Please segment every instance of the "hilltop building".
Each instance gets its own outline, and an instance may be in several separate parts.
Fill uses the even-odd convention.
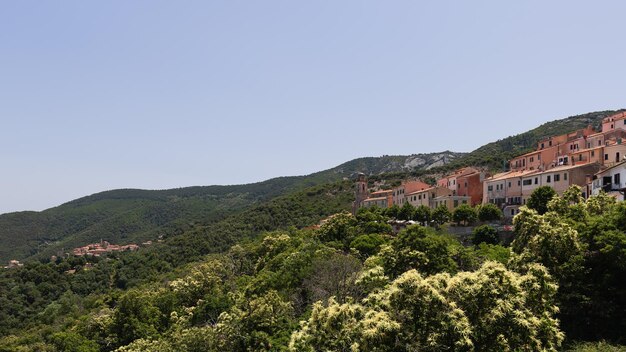
[[[597,132],[590,126],[570,133],[549,137],[539,141],[534,151],[513,158],[509,163],[509,170],[489,177],[482,171],[471,167],[461,168],[437,180],[434,187],[419,181],[408,181],[391,190],[384,190],[368,193],[365,176],[357,182],[356,201],[353,208],[376,206],[386,208],[395,204],[401,206],[408,202],[416,207],[422,205],[434,208],[443,204],[451,211],[461,204],[469,204],[473,206],[485,203],[493,203],[501,208],[506,218],[511,218],[519,212],[519,208],[526,203],[534,190],[542,186],[550,186],[560,195],[572,185],[577,185],[582,188],[584,198],[604,191],[623,201],[626,185],[626,111],[602,119],[601,131]]]
[[[414,206],[424,205],[433,208],[441,205],[445,206],[451,211],[462,204],[482,204],[482,183],[486,174],[473,168],[462,168],[438,180],[436,187],[418,180],[405,181],[398,187],[388,190],[381,190],[369,193],[364,197],[367,190],[365,179],[357,179],[355,208],[375,206],[385,208],[395,205],[402,206],[407,202]]]
[[[626,111],[603,119],[601,132],[595,132],[591,126],[574,132],[544,139],[538,142],[536,150],[514,158],[509,163],[510,171],[498,174],[485,180],[483,192],[483,202],[496,204],[502,208],[505,217],[510,218],[519,212],[519,207],[525,204],[535,188],[542,186],[550,186],[560,195],[573,184],[583,187],[583,196],[587,197],[591,194],[597,194],[600,188],[606,187],[609,177],[614,177],[613,171],[620,176],[619,167],[605,175],[603,170],[609,170],[620,163],[626,154]],[[611,189],[619,189],[621,183],[611,182]],[[595,181],[591,185],[591,179],[601,177],[603,181]]]

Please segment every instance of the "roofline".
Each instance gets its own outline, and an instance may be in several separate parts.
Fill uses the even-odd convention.
[[[616,167],[620,166],[625,163],[626,163],[626,160],[624,160],[614,165],[596,173],[593,175],[598,175],[603,173]]]

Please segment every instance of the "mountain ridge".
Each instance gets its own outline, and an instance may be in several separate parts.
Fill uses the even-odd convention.
[[[135,243],[155,239],[159,234],[184,231],[197,224],[209,224],[256,204],[280,195],[318,185],[341,180],[363,170],[372,175],[440,165],[463,155],[447,151],[436,153],[424,153],[401,156],[365,157],[352,160],[329,169],[302,176],[282,176],[263,181],[239,185],[224,185],[194,186],[160,190],[129,189],[117,189],[94,193],[39,212],[27,211],[0,214],[0,261],[4,262],[10,259],[20,260],[31,257],[51,246],[61,250],[80,246],[104,239],[116,244]]]

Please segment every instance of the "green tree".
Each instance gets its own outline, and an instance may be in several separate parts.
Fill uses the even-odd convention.
[[[379,250],[382,245],[386,242],[382,236],[378,234],[365,234],[357,237],[351,242],[350,247],[355,249],[361,254],[366,256],[370,256],[376,254]]]
[[[318,231],[318,235],[322,241],[342,241],[349,237],[349,230],[356,225],[356,218],[351,214],[347,212],[341,212],[343,213],[336,214],[332,216],[322,225]]]
[[[228,311],[221,314],[215,328],[216,349],[223,351],[245,352],[252,351],[266,351],[275,349],[277,345],[286,345],[289,337],[289,327],[293,322],[293,310],[290,304],[284,301],[276,291],[270,291],[262,296],[248,298],[241,296],[237,299],[237,304]]]
[[[494,244],[494,245],[499,243],[499,239],[497,230],[493,227],[488,225],[477,226],[472,232],[471,242],[476,246],[482,243],[490,244]]]
[[[548,186],[542,186],[535,189],[531,194],[528,200],[526,205],[531,209],[536,210],[541,216],[548,211],[548,203],[556,194],[553,188]]]
[[[459,225],[462,223],[467,226],[475,222],[478,218],[476,210],[471,206],[466,204],[462,204],[455,209],[452,215],[452,219]]]
[[[162,326],[162,315],[158,308],[153,305],[153,300],[150,294],[136,290],[131,290],[122,296],[119,301],[115,311],[111,328],[121,345],[127,344],[136,339],[153,337],[157,335]]]
[[[398,219],[401,220],[412,220],[414,216],[415,210],[416,210],[414,206],[408,202],[405,202],[403,206],[401,207],[399,212],[398,215]]]
[[[391,242],[391,246],[383,246],[379,254],[381,260],[386,273],[392,277],[396,277],[409,270],[416,269],[425,274],[435,274],[443,271],[450,272],[455,272],[457,269],[457,265],[451,256],[454,249],[454,245],[459,245],[456,241],[437,233],[431,228],[415,225],[407,228],[399,233],[395,241]]]
[[[384,209],[384,215],[388,216],[386,217],[397,219],[399,215],[400,211],[400,207],[396,204],[393,204],[391,207]]]
[[[491,203],[486,203],[478,207],[478,219],[485,222],[490,221],[497,221],[502,219],[503,215],[502,211],[495,204]]]
[[[436,225],[440,226],[450,221],[452,215],[448,209],[445,205],[441,205],[437,207],[432,211],[432,221],[434,221]]]
[[[86,338],[80,335],[73,332],[60,332],[53,334],[50,338],[51,342],[59,351],[76,352],[99,352],[99,347],[97,343]]]
[[[431,219],[431,209],[427,206],[423,205],[419,205],[415,210],[414,217],[413,215],[413,220],[414,220],[424,225],[428,224],[428,223]]]
[[[446,273],[425,277],[415,270],[406,271],[384,289],[371,293],[361,304],[352,302],[341,304],[331,299],[325,308],[321,302],[316,303],[310,316],[291,337],[289,347],[291,351],[477,351],[557,351],[564,336],[558,327],[558,321],[554,316],[558,309],[554,303],[556,288],[545,268],[537,264],[526,266],[523,275],[506,269],[504,265],[487,261],[477,271],[460,273],[452,277]]]

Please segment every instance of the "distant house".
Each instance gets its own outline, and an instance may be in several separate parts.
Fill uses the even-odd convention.
[[[8,262],[8,266],[3,267],[6,269],[11,269],[21,267],[24,265],[17,260],[11,260]]]

